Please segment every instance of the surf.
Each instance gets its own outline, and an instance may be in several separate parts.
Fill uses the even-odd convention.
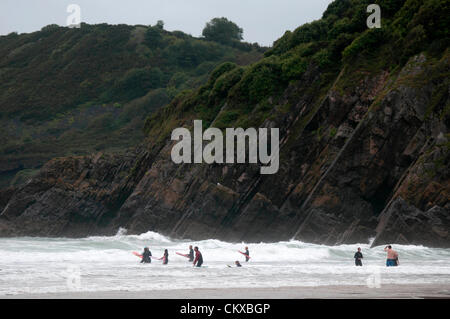
[[[400,267],[386,269],[385,264],[386,255],[381,246],[372,248],[367,244],[344,245],[334,246],[311,244],[293,240],[274,243],[231,243],[213,239],[197,241],[187,240],[178,240],[153,232],[148,232],[138,235],[127,235],[124,229],[115,236],[108,237],[100,236],[77,239],[59,238],[0,238],[0,295],[58,292],[66,292],[75,289],[67,283],[78,273],[79,285],[75,287],[78,291],[113,291],[117,290],[134,291],[210,288],[267,287],[343,285],[366,285],[367,278],[379,273],[382,285],[394,283],[401,284],[439,283],[450,284],[450,249],[443,249],[406,245],[392,245],[398,251],[402,262]],[[154,256],[161,257],[167,248],[169,252],[169,265],[162,265],[162,261],[154,259],[149,265],[140,264],[140,259],[133,255],[133,251],[140,255],[144,247],[148,247]],[[198,246],[203,255],[205,268],[195,269],[186,257],[178,254],[189,254],[189,245]],[[355,267],[353,256],[359,246],[364,256],[363,267]],[[240,253],[248,245],[252,256],[249,262],[245,262],[245,256]],[[243,265],[239,268],[232,266],[237,259]]]

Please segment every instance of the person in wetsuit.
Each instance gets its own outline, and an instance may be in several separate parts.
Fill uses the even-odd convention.
[[[141,263],[151,263],[151,257],[152,255],[148,247],[146,247],[145,246],[144,251],[142,254],[142,258]]]
[[[248,247],[245,247],[245,254],[248,256],[245,256],[246,260],[246,262],[248,262],[250,258],[249,256],[249,252]]]
[[[235,261],[236,268],[237,267],[242,267],[242,266],[239,261]]]
[[[192,245],[190,245],[189,248],[189,255],[188,253],[189,257],[189,262],[193,262],[194,258],[194,251],[192,247]]]
[[[168,251],[166,248],[164,254],[163,259],[163,263],[164,265],[168,264],[168,255],[169,257]]]
[[[203,265],[203,260],[202,255],[199,250],[198,247],[196,247],[194,248],[195,254],[195,258],[193,264],[193,265],[197,267],[201,267],[202,263]]]
[[[361,252],[361,248],[358,248],[358,250],[355,254],[354,256],[355,260],[355,265],[358,266],[362,266],[362,260],[363,256]]]

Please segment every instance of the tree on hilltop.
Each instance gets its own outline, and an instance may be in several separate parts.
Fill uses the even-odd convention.
[[[233,22],[224,17],[220,18],[215,18],[208,22],[203,30],[202,34],[206,40],[218,42],[224,44],[230,44],[236,41],[240,42],[243,38],[243,29]]]

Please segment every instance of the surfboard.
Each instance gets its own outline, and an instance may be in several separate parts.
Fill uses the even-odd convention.
[[[142,255],[136,252],[133,252],[134,255],[142,259],[144,257]]]
[[[142,259],[143,257],[142,255],[136,252],[133,252],[134,255]],[[154,256],[150,256],[151,259],[162,260],[163,258],[164,257],[158,258]]]
[[[244,253],[245,252],[237,251],[240,253],[250,259],[251,257]]]
[[[181,254],[183,253],[176,252],[176,254],[184,257],[189,258],[189,255],[187,254]]]
[[[161,260],[165,257],[158,258],[154,256],[150,256],[150,258],[158,260]]]

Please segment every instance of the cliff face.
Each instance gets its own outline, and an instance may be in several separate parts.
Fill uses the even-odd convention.
[[[55,159],[46,164],[39,174],[25,185],[0,192],[0,235],[79,236],[116,233],[119,227],[125,227],[130,234],[153,230],[173,237],[197,239],[214,238],[231,241],[273,241],[295,239],[314,243],[331,244],[366,242],[375,236],[374,246],[389,243],[409,243],[450,248],[449,85],[450,54],[446,46],[437,54],[422,53],[410,54],[406,61],[387,68],[385,57],[375,54],[392,50],[396,42],[390,38],[373,53],[358,55],[349,60],[329,61],[326,67],[303,52],[304,44],[296,43],[293,49],[283,48],[294,35],[288,35],[280,39],[266,59],[246,70],[227,63],[212,73],[209,82],[198,90],[181,96],[148,120],[146,126],[147,142],[125,156],[101,154],[84,157]],[[213,127],[278,127],[280,131],[280,169],[276,175],[260,175],[258,165],[174,164],[170,156],[171,148],[170,133],[173,128],[183,126],[191,128],[193,119],[201,119]],[[302,65],[301,70],[293,75],[292,57],[302,56],[296,65]],[[349,46],[354,46],[358,37]]]
[[[380,214],[384,216],[391,207],[390,202],[397,197],[413,198],[415,207],[428,210],[435,207],[439,214],[427,211],[441,226],[442,231],[426,243],[434,245],[449,245],[448,229],[449,224],[448,143],[446,144],[447,125],[443,120],[433,117],[426,118],[426,108],[429,104],[435,84],[428,82],[422,87],[410,87],[403,79],[411,77],[423,78],[429,70],[424,56],[416,56],[409,62],[394,80],[383,72],[374,76],[363,76],[355,90],[344,94],[338,93],[339,77],[315,110],[305,94],[297,101],[297,92],[310,85],[306,77],[299,86],[289,88],[284,98],[289,101],[292,96],[297,103],[289,113],[266,125],[283,128],[283,139],[279,172],[272,176],[261,176],[256,167],[240,166],[173,165],[170,160],[170,143],[161,151],[148,174],[144,176],[134,191],[121,208],[119,215],[134,216],[129,223],[119,223],[137,232],[151,228],[174,236],[192,238],[217,238],[239,241],[287,240],[294,237],[304,241],[328,244],[363,242],[377,235],[376,243],[383,243],[383,236],[389,238],[389,231],[399,236],[405,231],[394,225],[388,232],[376,232]],[[426,166],[432,165],[436,155],[439,163],[432,167],[433,173],[417,172],[419,163]],[[398,207],[396,213],[407,218],[411,211]],[[423,235],[411,233],[404,236],[417,243],[415,238]],[[448,58],[435,67],[448,67]],[[300,119],[313,112],[306,123]],[[418,181],[410,186],[415,177]]]
[[[171,236],[196,239],[213,238],[236,241],[274,241],[295,238],[306,241],[327,244],[364,242],[376,236],[375,244],[394,242],[449,246],[449,202],[448,118],[441,119],[427,113],[436,83],[428,81],[418,88],[407,83],[418,83],[410,77],[424,78],[434,68],[449,68],[448,57],[430,64],[423,55],[413,57],[394,80],[385,71],[375,75],[363,75],[355,88],[345,94],[337,90],[346,70],[338,77],[319,104],[314,108],[314,97],[301,92],[314,80],[313,72],[305,74],[303,81],[289,87],[283,96],[284,103],[295,101],[292,110],[264,124],[281,128],[282,136],[279,173],[271,176],[260,175],[257,165],[238,165],[174,164],[169,156],[173,142],[168,141],[159,146],[151,144],[144,149],[138,149],[126,157],[97,154],[87,157],[55,159],[46,164],[38,176],[15,190],[7,189],[2,194],[1,235],[77,236],[115,233],[119,227],[126,227],[131,234],[154,230]],[[307,121],[302,121],[306,114],[311,114]]]

